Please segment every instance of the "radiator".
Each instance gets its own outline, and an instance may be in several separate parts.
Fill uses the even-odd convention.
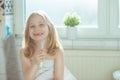
[[[94,51],[73,50],[65,50],[64,54],[65,64],[67,67],[78,80],[113,80],[113,74],[112,76],[113,71],[118,70],[120,69],[120,51],[97,51],[99,50]]]

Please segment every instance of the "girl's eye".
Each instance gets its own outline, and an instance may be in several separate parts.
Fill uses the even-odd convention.
[[[44,27],[44,24],[39,24],[40,27]]]
[[[34,28],[36,26],[33,25],[31,26],[30,27],[30,28]]]

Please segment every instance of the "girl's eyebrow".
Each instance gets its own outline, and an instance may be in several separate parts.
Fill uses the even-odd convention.
[[[30,22],[29,25],[32,25],[34,23]]]

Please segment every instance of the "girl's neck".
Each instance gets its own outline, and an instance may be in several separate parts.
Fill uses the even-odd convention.
[[[36,47],[37,51],[39,49],[46,49],[46,39],[44,42],[38,41],[34,42],[36,43]]]

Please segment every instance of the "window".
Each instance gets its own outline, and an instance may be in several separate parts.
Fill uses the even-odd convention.
[[[92,1],[86,0],[51,0],[53,1],[49,0],[36,0],[38,1],[30,0],[26,0],[26,15],[27,15],[33,11],[36,10],[43,10],[48,13],[48,14],[52,19],[55,24],[55,25],[60,26],[64,26],[63,22],[63,18],[66,13],[69,12],[76,12],[80,15],[82,23],[81,21],[81,25],[83,25],[84,27],[82,28],[85,28],[86,26],[84,25],[87,25],[87,27],[91,28],[93,28],[97,27],[97,6],[98,0],[90,0]],[[79,26],[81,27],[83,26]]]
[[[79,24],[78,35],[78,37],[81,38],[118,38],[120,34],[120,27],[118,27],[119,21],[120,23],[118,15],[120,14],[119,11],[120,10],[119,5],[119,0],[90,0],[92,1],[86,0],[51,0],[53,1],[45,0],[39,0],[35,2],[36,1],[30,0],[15,0],[15,26],[17,26],[16,31],[16,33],[21,34],[21,31],[23,31],[23,28],[20,27],[23,26],[25,22],[25,19],[30,12],[34,10],[43,10],[48,13],[48,14],[51,18],[55,24],[56,25],[60,28],[65,28],[63,23],[62,21],[64,16],[66,12],[76,11],[81,17],[82,22],[80,26]],[[64,32],[65,29],[58,29]],[[20,6],[22,7],[19,9],[16,8]],[[64,27],[61,27],[62,26]]]

